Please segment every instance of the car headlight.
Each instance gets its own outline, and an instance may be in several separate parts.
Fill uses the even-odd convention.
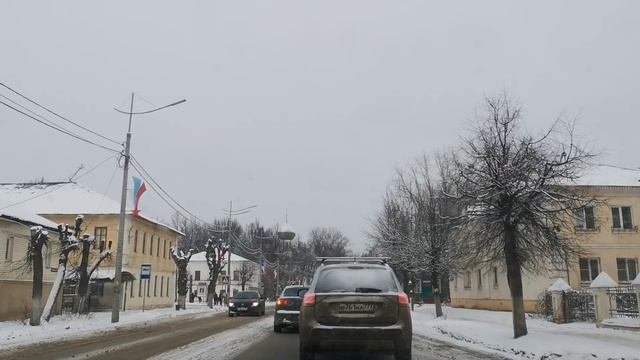
[[[229,302],[228,306],[229,304],[229,307],[234,307],[234,303],[233,302]]]
[[[253,302],[252,305],[253,307],[257,307],[258,306],[258,302]]]

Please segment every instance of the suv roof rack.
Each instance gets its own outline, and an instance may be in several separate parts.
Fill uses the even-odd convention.
[[[364,263],[383,264],[387,264],[389,257],[316,257],[316,259],[319,263],[323,265],[341,263]]]

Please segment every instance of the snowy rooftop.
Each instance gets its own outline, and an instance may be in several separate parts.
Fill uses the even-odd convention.
[[[16,221],[25,222],[34,225],[38,225],[50,228],[55,229],[57,228],[57,224],[43,217],[36,214],[20,205],[16,205],[5,209],[0,209],[0,217],[8,218]]]
[[[206,253],[205,251],[194,254],[191,258],[190,262],[198,261],[202,261],[202,262],[206,261],[205,255]],[[248,261],[253,262],[253,261],[240,256],[234,253],[231,253],[231,261],[233,262],[238,261],[242,262],[243,261]]]
[[[603,165],[594,166],[594,167],[580,179],[576,183],[576,185],[607,186],[636,186],[640,187],[640,169],[637,170],[627,169]]]
[[[120,214],[120,203],[109,198],[105,195],[74,182],[51,182],[49,183],[0,183],[0,212],[20,211],[26,213],[30,212],[34,214],[51,214],[73,215],[82,214],[86,215],[93,214]],[[179,231],[157,220],[141,215],[140,217],[148,221],[171,229],[181,234]],[[131,211],[133,203],[129,200],[127,210]]]

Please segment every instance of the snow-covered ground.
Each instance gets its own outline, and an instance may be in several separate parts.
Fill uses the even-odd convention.
[[[272,333],[273,321],[273,317],[267,317],[247,326],[243,326],[214,335],[162,354],[152,358],[152,360],[169,360],[173,359],[206,360],[210,359],[223,360],[233,359],[239,353]]]
[[[156,323],[173,319],[177,317],[205,317],[222,312],[226,312],[226,306],[215,306],[211,310],[204,304],[187,304],[187,310],[177,311],[173,308],[165,308],[142,311],[138,310],[129,310],[120,313],[120,322],[116,324],[111,323],[111,312],[98,312],[83,316],[54,316],[49,323],[44,323],[40,326],[31,326],[20,321],[12,321],[0,322],[0,350],[11,348],[18,346],[43,342],[58,341],[62,339],[67,340],[95,335],[97,333],[128,327]]]
[[[596,328],[594,323],[585,323],[556,324],[542,319],[532,318],[527,319],[529,334],[518,339],[513,339],[511,313],[480,310],[445,308],[444,318],[436,319],[433,304],[414,308],[413,317],[414,334],[441,340],[460,346],[495,354],[512,359],[640,359],[640,332]]]

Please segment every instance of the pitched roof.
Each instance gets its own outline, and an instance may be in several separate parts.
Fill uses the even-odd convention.
[[[30,226],[42,226],[53,230],[57,229],[57,224],[49,220],[30,211],[19,205],[18,205],[5,209],[0,209],[0,217],[4,218],[24,224]]]
[[[203,251],[192,255],[192,256],[190,260],[191,262],[198,261],[203,261],[201,262],[207,261],[205,257],[206,253],[207,252]],[[238,261],[242,262],[243,261],[255,262],[253,261],[240,256],[234,253],[231,253],[231,261],[233,262]]]
[[[44,183],[0,183],[0,211],[4,212],[20,207],[35,214],[44,215],[75,215],[79,214],[88,215],[120,214],[120,203],[109,198],[105,195],[74,182],[46,182]],[[170,226],[141,214],[141,218],[152,223],[168,228],[180,234],[185,234]],[[127,212],[132,210],[132,202],[128,201]]]
[[[604,165],[593,166],[580,180],[576,181],[576,185],[589,186],[627,186],[640,187],[640,169],[636,170]]]

